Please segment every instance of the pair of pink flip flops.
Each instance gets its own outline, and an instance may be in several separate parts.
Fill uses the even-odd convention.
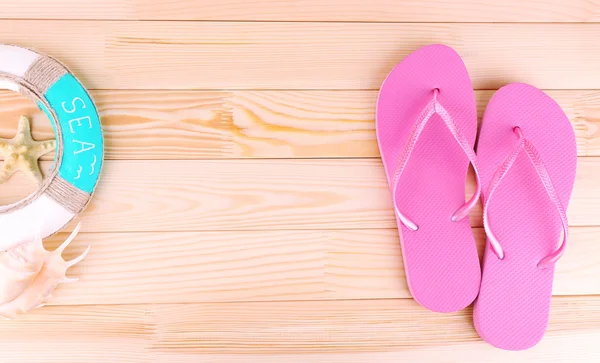
[[[415,300],[423,306],[436,312],[451,312],[465,308],[474,301],[474,325],[482,338],[496,347],[512,350],[526,349],[533,346],[543,337],[548,320],[555,264],[565,249],[568,230],[566,211],[574,182],[576,166],[576,145],[574,132],[566,115],[550,97],[535,87],[524,84],[510,84],[497,91],[487,106],[479,135],[476,155],[473,149],[477,132],[477,111],[470,78],[460,55],[445,45],[430,45],[413,52],[394,68],[383,83],[377,103],[377,137],[396,213],[408,285]],[[481,269],[468,214],[477,202],[482,193],[487,241]],[[476,176],[476,187],[472,197],[465,203],[465,188],[469,163],[473,166]]]

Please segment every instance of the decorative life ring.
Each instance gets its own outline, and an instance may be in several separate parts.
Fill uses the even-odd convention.
[[[7,89],[18,92],[34,100],[40,109],[46,113],[53,126],[57,145],[54,164],[39,189],[23,200],[0,208],[0,251],[5,251],[21,243],[33,240],[36,236],[47,237],[59,231],[86,207],[97,185],[103,162],[103,137],[100,120],[94,103],[86,90],[67,68],[58,61],[48,56],[20,47],[0,44],[0,89]]]

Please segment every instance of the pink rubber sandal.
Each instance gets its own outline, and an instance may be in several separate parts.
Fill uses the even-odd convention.
[[[430,45],[413,52],[394,68],[382,85],[377,103],[376,127],[379,146],[392,196],[398,224],[407,282],[414,299],[423,306],[436,312],[453,312],[466,307],[477,297],[480,282],[481,272],[473,235],[467,215],[476,204],[480,193],[479,181],[475,193],[465,204],[465,186],[469,162],[473,165],[477,175],[476,157],[473,148],[477,127],[476,105],[469,75],[459,55],[449,47],[442,45]]]
[[[481,180],[484,186],[484,222],[487,238],[480,292],[474,308],[474,324],[480,336],[494,346],[509,350],[520,350],[532,347],[543,338],[548,320],[555,263],[564,252],[568,233],[566,210],[574,183],[577,157],[575,135],[567,116],[551,98],[537,88],[524,84],[510,84],[496,92],[486,108],[477,149],[481,170]]]

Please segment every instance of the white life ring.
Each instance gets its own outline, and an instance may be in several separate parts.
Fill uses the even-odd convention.
[[[0,44],[0,87],[21,93],[33,99],[42,110],[47,114],[53,125],[57,142],[54,165],[39,189],[28,197],[11,205],[0,207],[0,251],[4,251],[21,243],[31,241],[39,233],[43,238],[58,232],[86,207],[97,185],[103,161],[103,138],[100,120],[94,103],[86,90],[67,68],[55,59],[21,47]]]

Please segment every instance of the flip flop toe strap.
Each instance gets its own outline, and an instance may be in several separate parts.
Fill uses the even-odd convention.
[[[561,221],[562,229],[562,241],[559,240],[559,247],[553,252],[538,262],[537,267],[541,269],[553,266],[563,254],[566,247],[566,243],[568,235],[568,224],[566,212],[557,194],[546,168],[538,151],[530,141],[524,138],[524,135],[519,127],[515,127],[513,130],[519,141],[495,173],[490,184],[488,192],[485,196],[483,214],[484,227],[487,235],[488,240],[494,252],[499,259],[503,259],[506,256],[500,242],[492,230],[489,219],[489,206],[493,196],[498,187],[511,168],[521,152],[525,152],[534,167],[539,178],[546,192],[548,197],[555,207]]]
[[[398,161],[394,173],[392,190],[393,196],[393,202],[396,214],[401,222],[408,228],[414,231],[418,230],[418,225],[411,219],[401,212],[397,199],[398,188],[400,184],[401,176],[424,128],[434,114],[438,114],[456,141],[460,146],[468,158],[474,169],[476,177],[476,191],[468,201],[459,208],[456,211],[451,217],[451,221],[459,221],[466,217],[476,204],[481,192],[481,187],[479,171],[477,167],[477,158],[468,140],[462,133],[446,109],[440,103],[437,98],[439,93],[439,89],[433,89],[433,98],[423,109],[414,124],[406,145],[404,151]]]

